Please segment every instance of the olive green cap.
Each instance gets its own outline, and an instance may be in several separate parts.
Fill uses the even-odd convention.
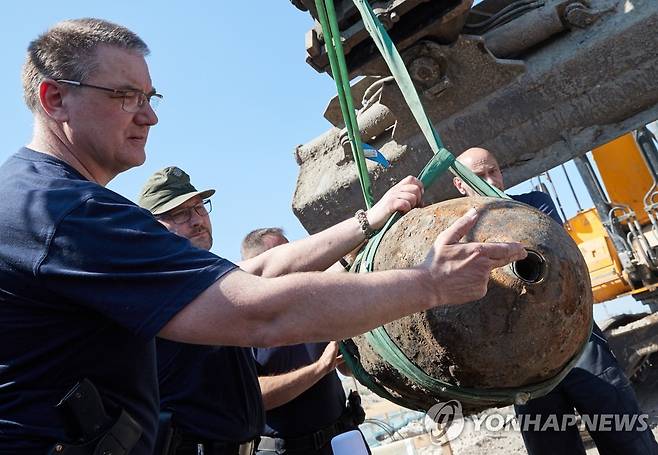
[[[210,189],[203,191],[197,191],[195,187],[191,184],[189,175],[179,168],[175,166],[170,166],[156,172],[148,179],[139,195],[138,205],[148,210],[154,215],[159,215],[169,211],[179,206],[195,196],[200,196],[203,200],[215,194],[215,189]]]

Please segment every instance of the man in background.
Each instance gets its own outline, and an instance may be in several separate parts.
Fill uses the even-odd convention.
[[[551,426],[543,427],[550,416],[556,416],[560,426],[564,415],[574,415],[574,408],[581,415],[599,416],[612,415],[618,419],[626,416],[631,418],[639,416],[641,412],[631,384],[618,363],[598,325],[594,322],[592,334],[579,361],[561,382],[547,395],[529,401],[524,405],[515,406],[516,414],[524,419],[540,419],[537,431],[521,431],[528,455],[539,455],[586,454],[577,424],[571,425],[564,431],[554,430]],[[614,428],[610,431],[589,431],[601,455],[653,455],[658,453],[658,446],[649,426],[643,429],[640,422],[636,420],[636,425],[628,431],[619,431]],[[477,175],[503,192],[505,187],[500,167],[494,155],[484,148],[475,147],[465,151],[456,158]],[[562,225],[562,221],[550,196],[540,190],[511,197],[515,200],[528,204],[540,210]],[[456,176],[452,182],[462,195],[475,196],[473,190]]]
[[[266,413],[266,424],[259,447],[259,453],[264,455],[270,453],[285,454],[332,455],[331,439],[338,434],[358,428],[365,418],[365,413],[360,404],[360,398],[356,392],[351,392],[347,400],[336,369],[345,375],[352,375],[339,354],[338,343],[334,341],[327,343],[304,343],[291,346],[258,349],[254,350],[262,395]],[[281,228],[262,228],[250,232],[241,243],[242,259],[255,257],[274,247],[289,243]]]
[[[161,415],[156,455],[197,455],[199,446],[203,447],[204,455],[235,454],[251,454],[264,422],[264,411],[251,348],[178,343],[158,337],[156,343]],[[212,209],[211,196],[215,193],[214,189],[198,191],[191,183],[189,175],[180,168],[172,166],[158,171],[147,180],[138,198],[138,204],[151,212],[158,221],[171,232],[189,240],[192,246],[209,251],[213,244],[212,227],[209,215]]]

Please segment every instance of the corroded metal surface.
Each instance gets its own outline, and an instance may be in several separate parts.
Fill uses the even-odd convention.
[[[523,271],[522,264],[517,267],[521,275],[531,279],[531,271],[541,272],[535,283],[523,281],[507,266],[493,271],[487,295],[483,299],[462,305],[440,307],[386,324],[386,330],[409,359],[431,376],[462,387],[485,388],[511,388],[539,382],[554,377],[578,351],[588,336],[592,312],[592,294],[586,265],[576,246],[561,226],[542,213],[526,205],[513,201],[485,198],[461,198],[414,210],[401,219],[384,237],[375,259],[375,270],[411,267],[422,262],[438,234],[471,207],[477,207],[482,216],[466,239],[472,241],[518,241],[545,259],[545,266]],[[402,399],[409,407],[427,409],[439,398],[412,384],[378,356],[362,337],[354,338],[363,366],[377,381]],[[463,403],[467,413],[483,409],[482,402]]]

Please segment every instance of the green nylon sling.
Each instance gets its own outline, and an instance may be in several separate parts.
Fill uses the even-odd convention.
[[[438,134],[427,116],[402,59],[385,29],[366,0],[353,0],[362,18],[366,28],[387,64],[425,138],[434,154],[419,176],[425,187],[429,187],[447,169],[465,182],[479,194],[485,196],[508,198],[504,193],[481,179],[460,163],[455,158],[444,146]],[[513,401],[519,403],[546,394],[566,376],[581,355],[576,355],[557,375],[546,381],[517,388],[481,389],[458,387],[428,375],[405,355],[390,337],[384,327],[379,327],[365,334],[366,339],[375,352],[409,380],[428,391],[450,398],[472,400],[494,404]],[[323,32],[331,69],[336,85],[340,105],[357,168],[366,207],[370,208],[373,203],[372,190],[364,157],[360,134],[353,104],[346,63],[343,51],[333,0],[315,0],[319,18]],[[361,273],[371,272],[375,255],[384,233],[402,216],[398,212],[389,218],[384,226],[366,245],[357,258],[350,271]],[[373,379],[365,370],[346,344],[342,342],[341,349],[347,364],[361,383],[382,397],[401,404],[397,398]],[[580,351],[586,347],[586,341]]]

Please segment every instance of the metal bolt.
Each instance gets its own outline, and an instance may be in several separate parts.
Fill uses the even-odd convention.
[[[591,25],[598,20],[602,13],[603,12],[592,9],[581,3],[578,2],[567,5],[564,11],[564,17],[567,22],[575,27],[584,28]]]
[[[422,56],[413,60],[409,68],[410,76],[416,81],[427,84],[435,81],[442,75],[441,67],[438,61],[432,57]]]

